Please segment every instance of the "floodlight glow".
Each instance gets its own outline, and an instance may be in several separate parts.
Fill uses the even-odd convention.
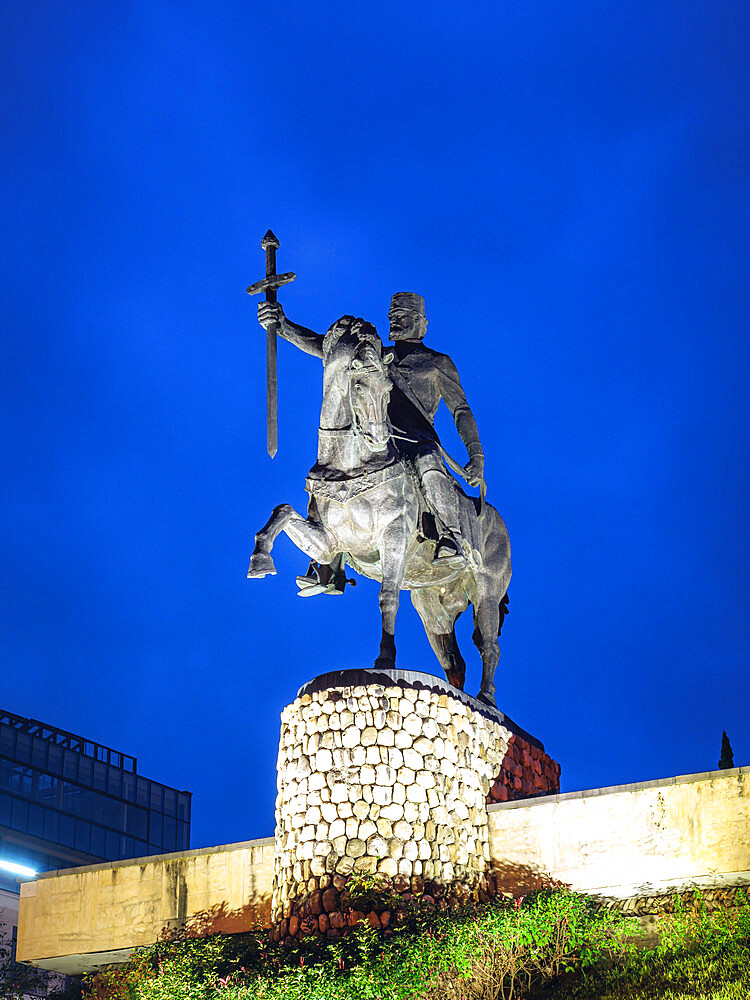
[[[0,859],[0,869],[4,870],[10,873],[25,877],[33,878],[38,874],[33,868]]]

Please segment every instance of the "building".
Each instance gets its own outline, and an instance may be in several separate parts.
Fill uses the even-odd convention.
[[[136,758],[50,725],[0,710],[0,923],[5,924],[4,940],[14,940],[18,909],[19,879],[41,872],[186,850],[190,847],[191,793],[173,788],[138,774]]]

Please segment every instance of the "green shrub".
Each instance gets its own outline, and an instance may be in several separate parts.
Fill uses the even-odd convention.
[[[607,969],[596,969],[588,976],[558,992],[553,989],[545,994],[548,999],[599,1000],[747,1000],[750,996],[750,906],[746,892],[740,891],[733,903],[709,907],[701,893],[696,890],[688,903],[676,896],[673,912],[659,917],[659,944],[649,951],[633,951],[624,960]]]
[[[386,935],[363,922],[335,944],[310,938],[289,949],[271,945],[259,934],[225,936],[162,942],[140,952],[128,967],[92,977],[87,983],[89,1000],[322,1000],[415,1000],[419,997],[461,999],[488,997],[512,1000],[568,971],[587,969],[606,956],[626,954],[633,924],[619,915],[598,911],[587,898],[557,890],[509,903],[504,901],[446,916],[415,902],[403,913],[394,929]]]
[[[87,1000],[523,1000],[746,1000],[750,995],[750,904],[742,892],[732,904],[710,908],[699,892],[687,903],[676,898],[673,912],[659,918],[659,945],[648,951],[636,947],[641,934],[639,921],[600,909],[589,898],[564,891],[548,891],[508,903],[500,901],[446,916],[413,900],[390,932],[383,933],[363,921],[337,943],[310,938],[288,948],[270,944],[264,932],[163,941],[137,953],[129,965],[90,977],[85,984]],[[351,903],[378,887],[359,883],[351,886]]]

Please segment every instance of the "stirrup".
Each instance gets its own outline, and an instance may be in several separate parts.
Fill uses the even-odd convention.
[[[347,582],[356,586],[356,580],[347,579],[344,572],[340,567],[334,570],[327,565],[321,565],[312,560],[305,576],[297,576],[296,580],[299,590],[298,597],[310,597],[325,594],[331,596],[343,596]]]
[[[464,560],[463,548],[452,534],[445,534],[438,541],[433,558],[433,563],[445,565],[449,565]]]

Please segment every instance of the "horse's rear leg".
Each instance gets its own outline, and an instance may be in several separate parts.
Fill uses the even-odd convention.
[[[379,600],[382,619],[382,633],[379,654],[375,662],[375,667],[389,669],[395,668],[396,647],[395,642],[395,619],[399,604],[400,592],[403,581],[407,547],[407,539],[403,522],[397,522],[385,530],[379,547],[382,573],[382,581]]]
[[[262,577],[266,575],[275,575],[276,569],[271,556],[272,547],[279,534],[284,531],[299,548],[312,558],[322,562],[328,562],[333,556],[330,535],[319,523],[305,519],[288,504],[282,504],[275,508],[268,522],[255,536],[255,544],[247,574],[248,578]]]
[[[474,641],[481,655],[483,667],[481,684],[478,699],[496,707],[494,678],[500,655],[498,639],[498,634],[500,627],[500,602],[495,594],[487,594],[481,598],[474,608],[474,618],[475,624]]]
[[[427,637],[449,683],[460,690],[464,688],[466,666],[458,645],[455,634],[455,621],[466,606],[465,600],[454,603],[449,601],[447,605],[441,601],[438,588],[418,588],[411,592],[412,603],[423,623]]]

